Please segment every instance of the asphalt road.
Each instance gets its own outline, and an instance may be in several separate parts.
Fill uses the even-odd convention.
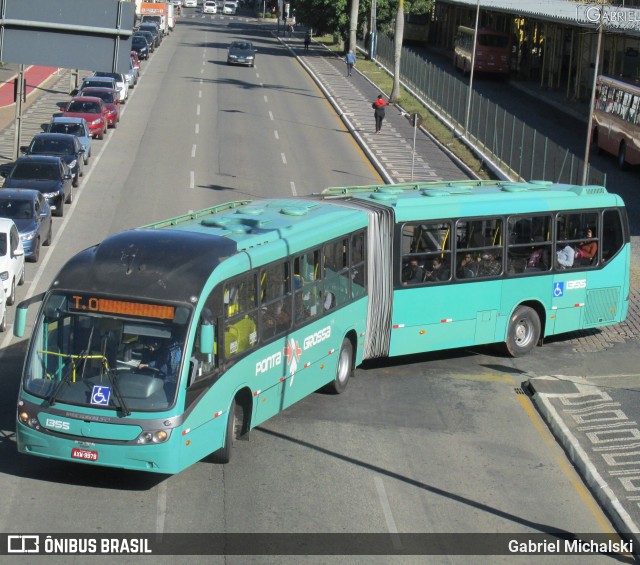
[[[515,363],[485,348],[371,363],[357,371],[348,391],[339,397],[315,394],[251,432],[250,442],[239,442],[227,467],[200,462],[177,476],[165,477],[17,456],[13,439],[15,403],[25,342],[4,338],[0,390],[0,532],[134,533],[201,532],[353,533],[459,532],[462,545],[466,533],[612,532],[611,526],[519,387],[530,376],[548,374],[555,361],[568,360],[572,345],[560,340]],[[27,284],[19,289],[19,298],[45,289],[67,257],[111,233],[232,199],[303,194],[331,185],[378,183],[378,178],[318,90],[287,51],[258,24],[238,18],[183,19],[144,68],[144,75],[126,106],[121,125],[98,144],[74,204],[56,224],[54,243],[37,265],[28,265]],[[390,557],[306,557],[182,557],[180,562],[225,563],[390,563]],[[226,66],[225,46],[236,37],[251,37],[259,50],[256,69]],[[468,563],[468,556],[404,556],[394,563]],[[546,557],[549,563],[599,563],[627,559],[601,556]],[[473,557],[474,563],[512,563],[514,556]],[[52,560],[67,563],[95,562],[95,558],[63,556]],[[175,562],[176,557],[153,557],[153,563]],[[118,560],[137,564],[138,557]]]

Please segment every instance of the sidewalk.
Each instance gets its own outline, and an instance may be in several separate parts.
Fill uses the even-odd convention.
[[[15,119],[15,114],[16,110],[14,98],[14,79],[18,76],[20,65],[14,64],[8,64],[0,67],[0,130],[8,127]],[[60,71],[55,67],[30,66],[25,69],[26,95],[26,100],[23,106],[24,111],[40,95],[52,78]]]

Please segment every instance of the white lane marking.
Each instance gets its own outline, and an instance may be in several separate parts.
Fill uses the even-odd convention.
[[[201,68],[200,73],[201,74],[205,73],[204,72],[204,68]]]
[[[268,100],[267,95],[264,95],[264,99],[265,103],[268,103]]]
[[[377,476],[374,479],[376,488],[383,511],[388,531],[390,532],[393,546],[397,549],[402,549],[402,544],[398,535],[398,531],[390,506],[384,485],[382,479]]]
[[[256,77],[259,78],[260,78],[260,74],[258,73],[256,73]]]
[[[195,175],[194,171],[190,171],[190,183],[189,188],[193,189],[195,185]]]
[[[292,180],[290,183],[291,191],[293,195],[293,196],[297,196],[297,192],[295,186],[295,184]]]
[[[287,162],[286,157],[284,153],[281,153],[281,157],[284,165],[285,164],[286,166]]]
[[[202,92],[200,89],[198,93],[198,98],[202,98]]]
[[[200,104],[198,104],[196,108],[196,115],[200,116],[201,107],[200,109]]]
[[[276,140],[279,140],[279,135],[277,130],[274,130],[274,135]]]
[[[191,157],[194,158],[195,158],[196,152],[196,144],[193,144],[191,153]]]
[[[273,122],[274,118],[273,113],[270,111],[269,110],[269,114],[270,120],[272,120]]]
[[[195,133],[196,135],[199,134],[199,123],[196,123],[195,126]]]
[[[162,481],[158,486],[157,514],[156,521],[156,533],[160,534],[164,533],[166,513],[167,495],[167,481]]]

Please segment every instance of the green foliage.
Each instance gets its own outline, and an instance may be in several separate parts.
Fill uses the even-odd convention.
[[[344,38],[348,32],[349,27],[348,22],[349,16],[347,0],[297,0],[295,3],[296,20],[304,25],[313,29],[314,35],[328,33],[337,34]]]
[[[343,38],[347,38],[349,28],[350,0],[295,0],[294,4],[297,21],[314,30],[314,34],[333,34]],[[383,32],[392,32],[398,5],[398,0],[377,0],[377,28]],[[404,0],[404,13],[425,13],[433,8],[434,0]],[[368,26],[371,10],[371,0],[360,0],[359,7],[358,29],[361,35],[362,30]]]

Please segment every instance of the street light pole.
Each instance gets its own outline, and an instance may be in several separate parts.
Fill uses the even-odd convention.
[[[465,136],[467,136],[468,132],[472,99],[474,71],[476,54],[477,37],[478,33],[480,9],[480,0],[477,0],[476,18],[475,23],[473,46],[470,74],[469,90],[467,104],[465,123]]]
[[[581,185],[583,186],[587,184],[588,169],[590,154],[590,149],[592,141],[593,117],[595,102],[600,55],[603,32],[603,16],[604,10],[601,5],[600,11],[599,30],[598,35],[597,48],[593,78],[589,114],[585,153]]]

